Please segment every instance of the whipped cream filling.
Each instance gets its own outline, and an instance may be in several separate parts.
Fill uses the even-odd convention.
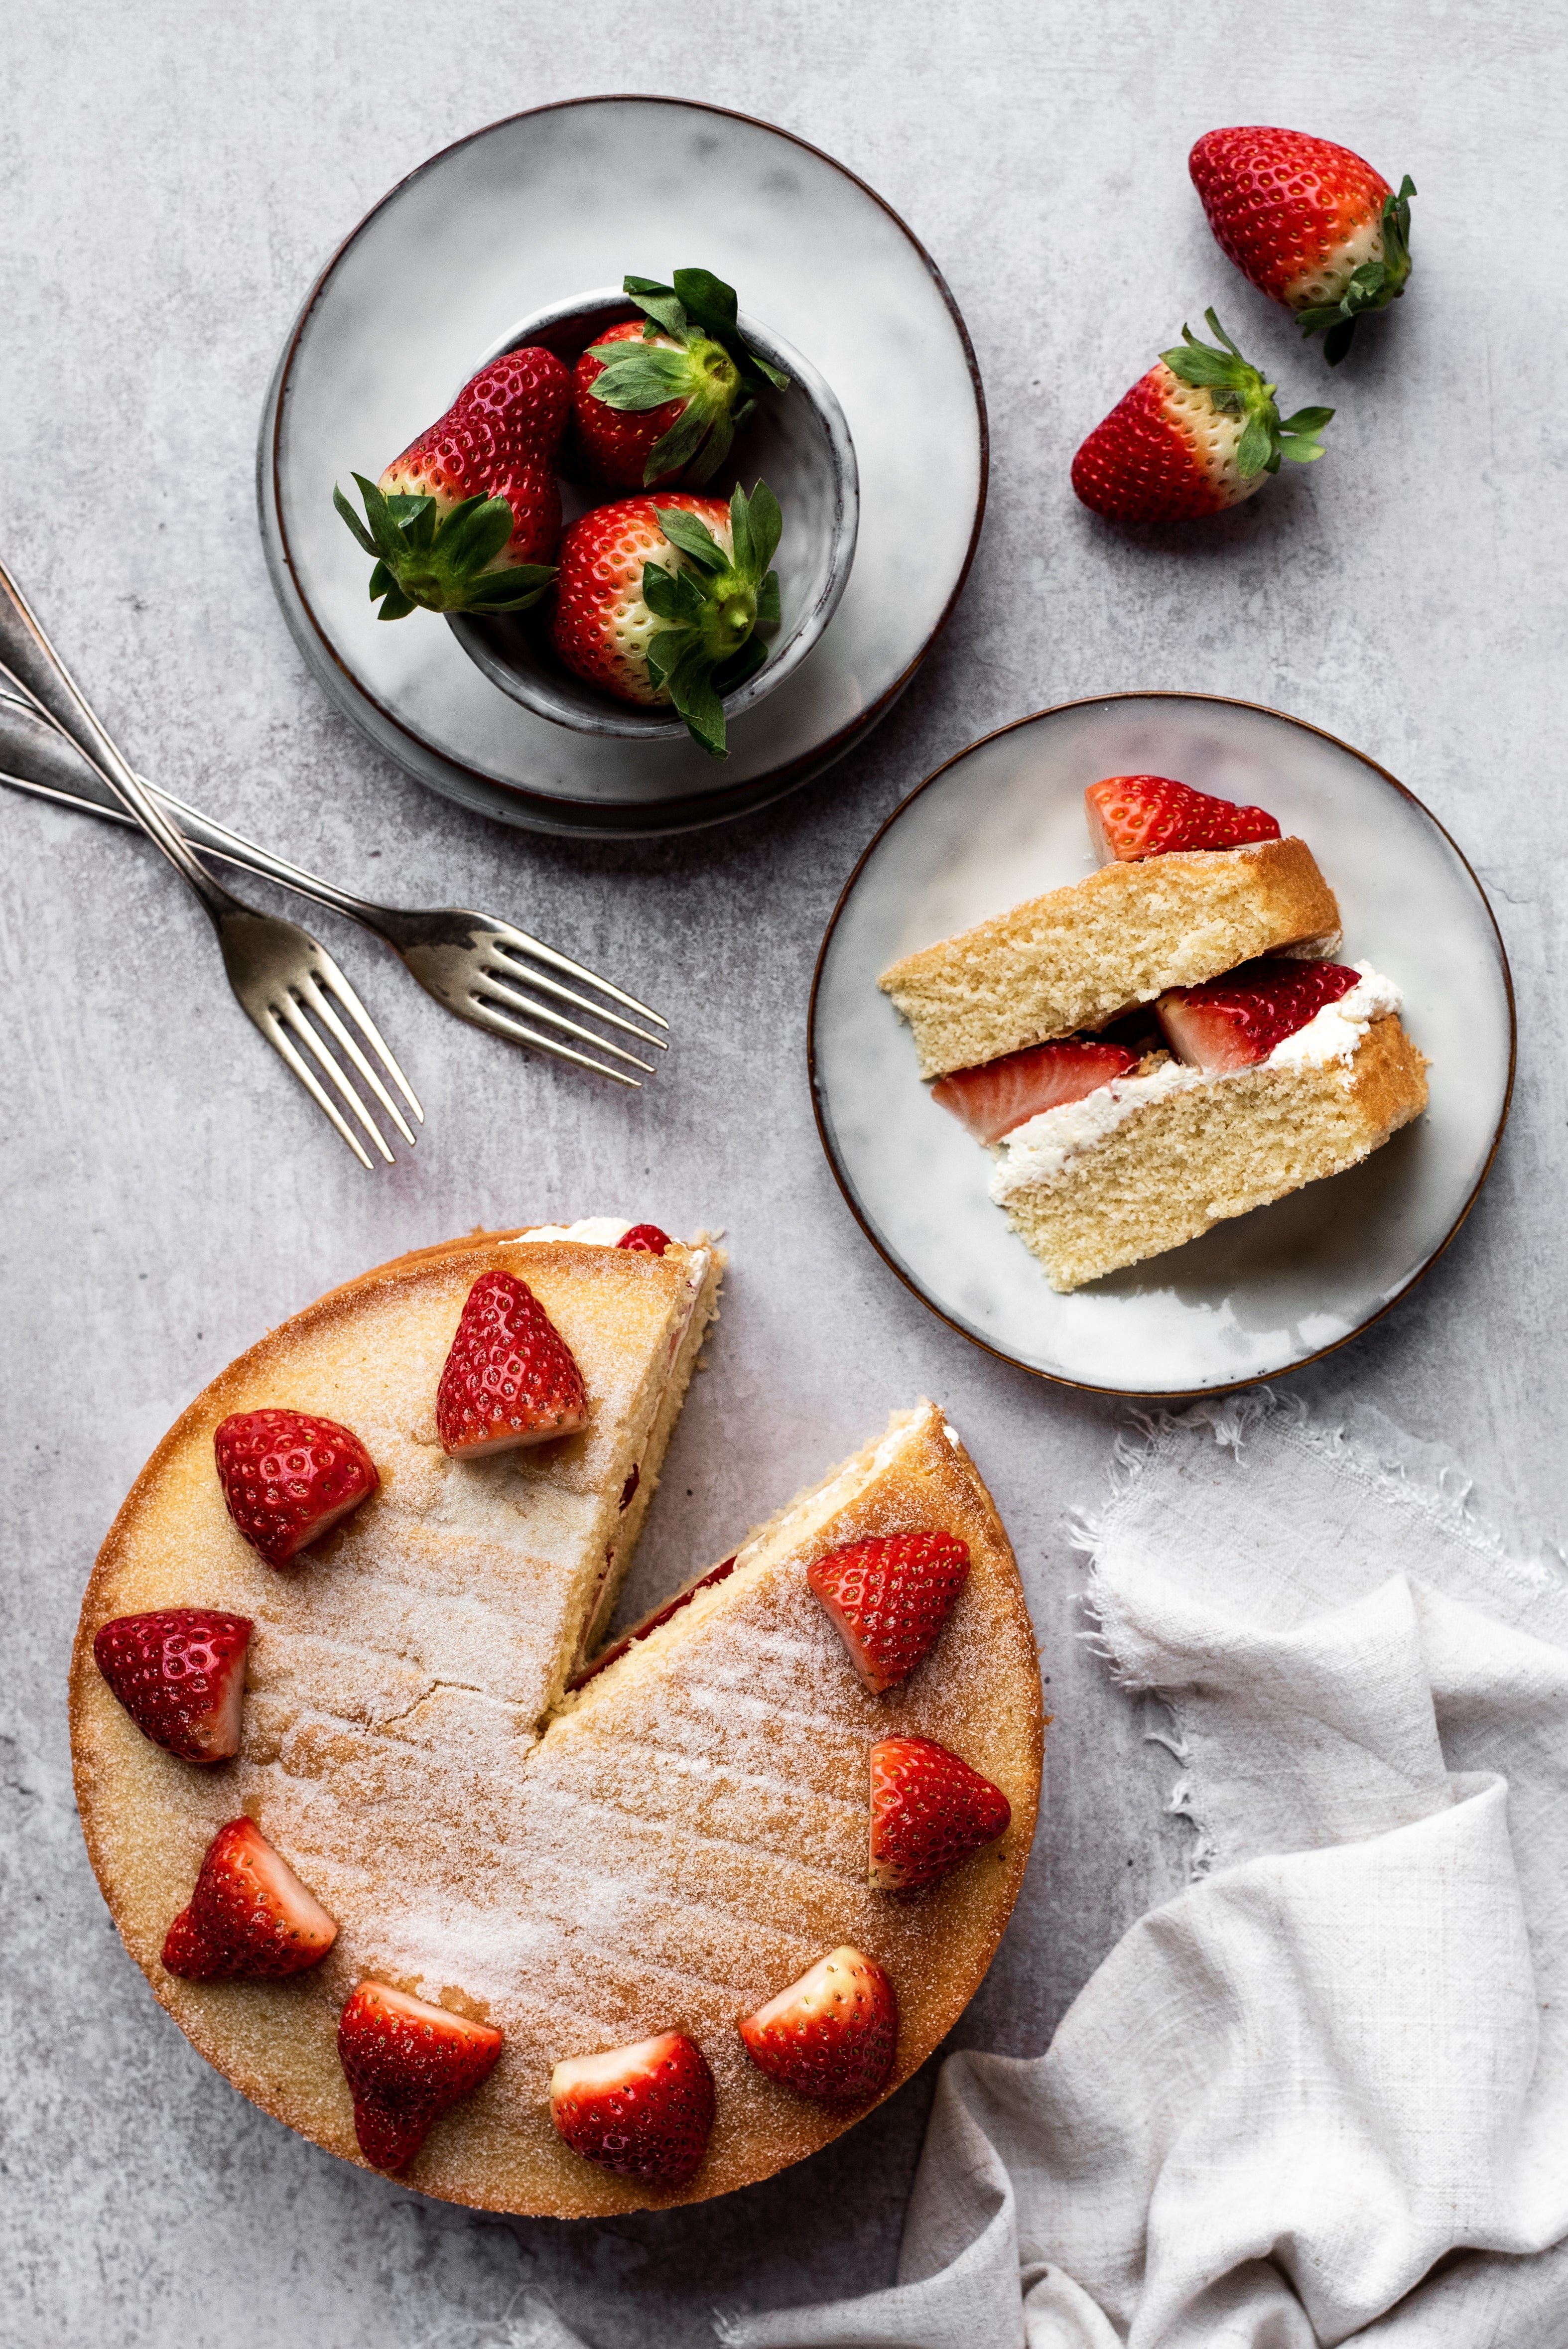
[[[583,1219],[569,1226],[553,1225],[531,1228],[518,1236],[521,1239],[554,1241],[573,1241],[582,1244],[614,1247],[632,1226],[630,1221],[611,1216],[597,1216]]]
[[[1171,1060],[1147,1074],[1113,1079],[1081,1100],[1046,1110],[1002,1138],[989,1183],[990,1197],[998,1205],[1026,1187],[1049,1182],[1070,1164],[1095,1148],[1138,1110],[1176,1093],[1227,1081],[1265,1066],[1298,1070],[1352,1061],[1373,1020],[1401,1009],[1401,990],[1367,963],[1357,963],[1357,984],[1274,1047],[1264,1061],[1215,1075]]]

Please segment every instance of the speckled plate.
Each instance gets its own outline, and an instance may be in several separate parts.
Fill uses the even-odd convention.
[[[861,857],[838,904],[818,958],[810,1018],[811,1078],[821,1142],[851,1207],[890,1267],[944,1319],[982,1346],[1047,1379],[1105,1392],[1170,1396],[1210,1392],[1279,1374],[1346,1341],[1397,1302],[1448,1244],[1477,1196],[1500,1141],[1511,1092],[1515,1035],[1511,986],[1501,936],[1478,880],[1448,833],[1408,791],[1367,758],[1301,720],[1227,698],[1153,693],[1119,695],[1047,710],[984,739],[938,770],[893,812]],[[1369,959],[1405,990],[1405,1025],[1431,1062],[1429,1112],[1357,1168],[1212,1230],[1180,1249],[1059,1297],[986,1195],[987,1156],[918,1081],[912,1037],[875,980],[898,957],[1093,869],[1081,802],[1085,786],[1108,773],[1161,771],[1234,801],[1261,804],[1310,843],[1342,906],[1346,959]]]
[[[832,160],[787,133],[741,115],[676,99],[605,97],[545,108],[500,121],[433,157],[391,191],[351,234],[312,290],[282,354],[262,421],[258,486],[268,564],[287,622],[326,691],[368,736],[424,782],[484,814],[552,833],[645,834],[715,823],[769,802],[827,766],[886,712],[928,649],[961,589],[979,532],[987,468],[985,404],[967,333],[941,276],[918,242],[873,191]],[[381,624],[366,595],[366,560],[332,508],[333,483],[381,467],[437,416],[516,319],[636,270],[655,277],[698,263],[737,285],[744,309],[804,352],[832,388],[848,420],[860,473],[860,529],[849,585],[820,641],[775,693],[732,725],[729,759],[717,763],[688,740],[630,741],[574,731],[524,709],[479,670],[437,615]],[[659,156],[626,205],[626,157]]]

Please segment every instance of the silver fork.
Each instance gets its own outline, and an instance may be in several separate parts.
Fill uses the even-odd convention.
[[[321,945],[297,924],[255,911],[213,880],[154,798],[144,790],[65,667],[13,580],[0,565],[0,641],[12,677],[28,701],[46,712],[133,822],[150,836],[197,896],[213,925],[232,988],[245,1013],[275,1050],[367,1172],[373,1162],[300,1050],[309,1052],[388,1164],[394,1156],[378,1127],[317,1030],[324,1030],[410,1147],[415,1134],[340,1013],[358,1029],[420,1123],[424,1115],[417,1097],[356,992]]]
[[[141,778],[142,789],[191,841],[206,853],[315,900],[369,928],[398,955],[418,982],[444,1008],[472,1023],[635,1089],[641,1081],[559,1040],[568,1034],[649,1074],[654,1066],[553,1006],[566,1004],[654,1049],[667,1050],[666,1040],[563,984],[552,973],[572,977],[662,1029],[668,1025],[657,1013],[593,972],[499,918],[461,908],[418,910],[391,907],[358,898],[259,847]],[[100,778],[75,740],[0,660],[0,760],[25,771],[0,771],[0,782],[125,824],[132,820],[106,797]],[[519,1010],[558,1032],[549,1036],[514,1016]],[[524,988],[552,999],[542,1002],[521,991]]]

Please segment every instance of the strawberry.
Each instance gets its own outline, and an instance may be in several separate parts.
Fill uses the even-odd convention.
[[[671,1244],[669,1236],[652,1224],[637,1224],[629,1228],[615,1244],[619,1249],[662,1257]]]
[[[929,1884],[1005,1832],[1011,1819],[1010,1806],[1004,1794],[959,1756],[931,1739],[906,1735],[878,1740],[870,1749],[871,1815],[869,1880],[878,1889],[907,1889]]]
[[[496,2064],[502,2049],[503,2033],[377,1982],[361,1981],[342,2010],[338,2033],[339,2059],[352,2095],[356,2139],[366,2160],[376,2168],[396,2173],[412,2160],[438,2116],[479,2087]]]
[[[1101,865],[1115,861],[1132,861],[1166,853],[1225,849],[1281,836],[1279,823],[1259,807],[1233,803],[1166,777],[1144,774],[1108,777],[1088,787],[1084,798],[1091,842]]]
[[[898,2032],[898,2003],[889,1977],[881,1966],[852,1946],[841,1946],[818,1961],[800,1980],[780,1992],[737,2026],[749,2055],[762,2071],[803,2095],[822,2099],[859,2100],[879,2094],[892,2068]]]
[[[206,1764],[229,1759],[239,1751],[246,1650],[253,1627],[251,1619],[201,1608],[167,1609],[108,1620],[96,1633],[92,1651],[101,1675],[144,1735],[182,1759]]]
[[[437,612],[521,612],[538,601],[548,586],[562,516],[554,463],[568,417],[572,383],[563,364],[547,349],[530,346],[493,360],[462,389],[452,407],[386,468],[377,485],[355,473],[365,504],[365,523],[335,487],[333,503],[366,553],[377,559],[368,589],[383,620],[397,619],[418,606]]]
[[[624,500],[587,512],[570,527],[562,541],[551,637],[560,656],[577,675],[624,700],[646,706],[674,705],[699,745],[717,758],[727,755],[722,697],[744,683],[767,659],[760,632],[777,626],[780,615],[779,577],[769,568],[780,534],[782,516],[771,492],[759,481],[749,501],[738,486],[728,504],[680,493]]]
[[[1279,129],[1252,125],[1212,131],[1200,138],[1190,153],[1190,173],[1217,242],[1227,256],[1258,289],[1294,311],[1307,336],[1327,327],[1324,355],[1333,366],[1347,352],[1358,316],[1401,297],[1409,272],[1409,200],[1418,191],[1407,174],[1397,195],[1386,181],[1353,151],[1329,141]]]
[[[785,391],[790,379],[758,357],[738,334],[736,292],[706,270],[676,270],[671,285],[628,274],[623,287],[646,316],[612,327],[579,358],[572,378],[572,406],[578,449],[592,471],[609,487],[632,489],[680,481],[696,487],[710,480],[727,456],[736,429],[769,387]]]
[[[186,1979],[276,1979],[294,1974],[320,1963],[336,1938],[338,1926],[246,1816],[222,1826],[207,1848],[189,1905],[172,1920],[163,1946],[162,1963],[168,1971]]]
[[[589,1417],[583,1380],[574,1357],[526,1284],[503,1271],[482,1274],[469,1292],[438,1383],[436,1413],[442,1447],[452,1457],[468,1457],[539,1444],[584,1428]]]
[[[993,1143],[1043,1111],[1087,1097],[1114,1078],[1130,1073],[1138,1066],[1134,1054],[1119,1046],[1092,1037],[1072,1037],[1021,1050],[984,1064],[951,1072],[933,1086],[932,1100],[957,1117],[985,1143]]]
[[[1211,1074],[1227,1073],[1264,1061],[1277,1045],[1306,1025],[1321,1009],[1343,997],[1359,982],[1357,969],[1325,960],[1264,957],[1241,966],[1225,976],[1198,986],[1168,990],[1158,999],[1155,1010],[1175,1057]]]
[[[570,1690],[577,1691],[692,1602],[698,1593],[728,1578],[738,1560],[733,1555],[648,1614],[613,1644],[571,1675],[567,1684]],[[634,1469],[622,1497],[621,1507],[624,1509],[636,1487],[639,1473]]]
[[[379,1487],[379,1475],[362,1441],[350,1430],[328,1419],[284,1407],[232,1414],[215,1430],[214,1448],[218,1472],[229,1513],[242,1535],[272,1566],[280,1567],[325,1533]]]
[[[565,2060],[552,2067],[550,2113],[557,2131],[573,2152],[616,2171],[670,2185],[686,2184],[702,2162],[716,2110],[713,2076],[700,2049],[684,2033],[670,2032],[593,2056]]]
[[[1305,464],[1325,453],[1317,436],[1335,411],[1321,408],[1304,409],[1282,421],[1274,397],[1276,388],[1245,361],[1211,309],[1204,315],[1217,345],[1202,344],[1184,325],[1182,346],[1167,350],[1078,448],[1070,471],[1073,487],[1083,504],[1118,523],[1160,523],[1215,513],[1250,497],[1285,458]]]
[[[839,1631],[860,1679],[872,1693],[881,1693],[909,1674],[934,1643],[970,1570],[967,1544],[945,1530],[931,1529],[869,1539],[830,1550],[808,1568],[807,1583]]]

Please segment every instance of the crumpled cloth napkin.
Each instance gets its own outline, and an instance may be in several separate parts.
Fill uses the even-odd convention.
[[[1514,1559],[1466,1514],[1461,1493],[1406,1473],[1387,1433],[1350,1442],[1265,1394],[1154,1423],[1141,1446],[1122,1445],[1112,1498],[1083,1536],[1094,1559],[1090,1599],[1108,1665],[1130,1692],[1155,1692],[1181,1775],[1171,1800],[1195,1826],[1195,1883],[1134,1927],[1089,1982],[1037,2060],[960,2054],[945,2064],[906,2225],[896,2286],[851,2302],[717,2320],[727,2349],[1298,2349],[1353,2341],[1374,2349],[1563,2349],[1568,2336],[1568,1581],[1555,1569]]]

